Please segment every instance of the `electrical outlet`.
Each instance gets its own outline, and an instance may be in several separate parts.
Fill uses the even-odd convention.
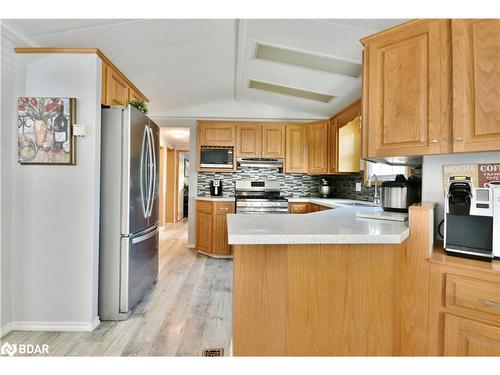
[[[361,182],[357,182],[355,186],[355,189],[358,193],[359,192],[362,190],[361,186],[362,186]]]

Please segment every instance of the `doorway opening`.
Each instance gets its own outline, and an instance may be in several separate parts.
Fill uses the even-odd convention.
[[[190,163],[189,148],[190,128],[186,127],[161,127],[161,134],[160,167],[160,183],[161,187],[160,208],[160,222],[162,227],[169,223],[174,223],[188,217],[189,213],[189,185]]]

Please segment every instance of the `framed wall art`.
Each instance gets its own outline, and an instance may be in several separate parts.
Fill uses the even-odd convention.
[[[72,131],[72,127],[75,120],[76,108],[76,98],[35,97],[19,97],[18,102],[18,161],[22,164],[55,165],[75,165],[75,143]]]

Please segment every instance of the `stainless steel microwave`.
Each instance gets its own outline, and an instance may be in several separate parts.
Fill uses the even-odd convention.
[[[223,146],[202,146],[200,150],[200,167],[203,168],[231,169],[233,169],[234,165],[234,147],[230,146],[225,147]]]

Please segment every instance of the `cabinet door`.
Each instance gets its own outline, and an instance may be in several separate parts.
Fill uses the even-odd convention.
[[[305,202],[296,202],[294,203],[289,203],[289,213],[292,214],[301,214],[308,213],[309,211],[309,203]]]
[[[212,229],[213,225],[212,220],[213,215],[207,213],[198,211],[196,215],[196,249],[208,253],[212,253]]]
[[[498,327],[482,323],[448,314],[446,314],[445,319],[444,355],[449,356],[500,356],[500,327]]]
[[[215,146],[233,146],[235,142],[235,124],[231,122],[209,122],[199,121],[199,141],[200,145]]]
[[[238,123],[236,130],[237,134],[236,151],[236,157],[260,157],[261,153],[261,125],[256,123]]]
[[[307,160],[307,142],[306,125],[286,125],[285,167],[285,171],[289,173],[308,173]]]
[[[309,174],[319,174],[328,173],[328,121],[320,121],[307,125],[308,137],[308,158]]]
[[[500,150],[500,19],[490,20],[485,19],[465,20],[452,20],[453,70],[453,152]]]
[[[212,254],[220,255],[224,256],[231,255],[231,249],[228,243],[227,218],[227,214],[220,214],[215,216],[214,238]]]
[[[337,172],[338,164],[338,150],[339,152],[338,143],[338,118],[333,118],[329,120],[328,128],[328,169],[328,173],[333,173]]]
[[[262,124],[262,157],[271,158],[285,158],[285,126],[281,124]]]
[[[409,26],[405,29],[383,35],[367,44],[365,50],[365,62],[367,66],[363,92],[368,93],[363,110],[363,116],[367,116],[364,129],[368,131],[368,156],[372,157],[422,155],[440,152],[441,143],[449,143],[450,117],[450,78],[451,70],[449,56],[451,52],[449,20],[431,20]]]
[[[125,106],[128,104],[129,92],[129,87],[126,81],[121,74],[108,65],[106,69],[107,74],[106,83],[106,105],[120,105]]]
[[[360,172],[361,148],[361,121],[359,116],[345,125],[338,128],[338,164],[337,168],[338,172]]]

